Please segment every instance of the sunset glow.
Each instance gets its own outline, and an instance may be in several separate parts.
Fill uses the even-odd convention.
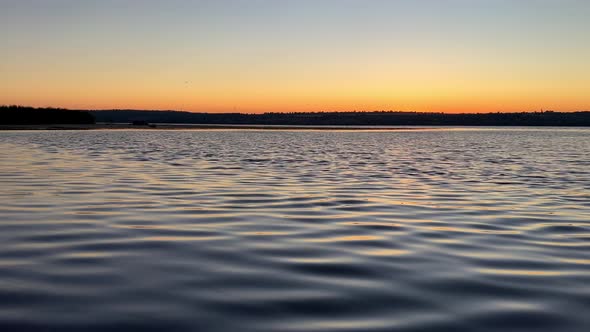
[[[570,111],[590,109],[590,42],[590,2],[570,0],[476,1],[467,0],[435,1],[320,0],[308,1],[240,0],[230,1],[10,1],[0,1],[0,39],[2,43],[2,61],[0,65],[0,104],[12,104],[90,109],[126,108],[143,109],[174,109],[201,112],[265,112],[350,110],[397,110],[458,112],[534,111],[544,109]]]

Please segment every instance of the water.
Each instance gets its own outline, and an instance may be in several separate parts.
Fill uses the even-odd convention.
[[[590,330],[590,129],[549,129],[490,129],[358,132],[233,130],[189,131],[58,131],[0,132],[0,330],[31,330],[306,331],[584,331]]]

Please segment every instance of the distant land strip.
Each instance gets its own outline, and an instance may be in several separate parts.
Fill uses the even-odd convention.
[[[549,111],[510,113],[434,113],[391,111],[351,112],[304,112],[251,114],[239,113],[196,113],[181,111],[110,110],[72,110],[57,108],[38,108],[19,106],[0,106],[0,129],[72,129],[74,124],[80,129],[97,129],[139,127],[178,128],[172,124],[182,124],[195,129],[202,128],[247,128],[270,129],[294,129],[315,126],[319,129],[325,129],[325,126],[406,126],[410,125],[421,126],[590,126],[590,111],[564,112]],[[264,126],[282,126],[270,128]]]

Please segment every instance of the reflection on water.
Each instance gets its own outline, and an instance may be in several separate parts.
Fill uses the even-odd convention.
[[[590,129],[558,129],[552,128],[349,132],[327,131],[120,131],[0,132],[0,329],[5,330],[107,330],[318,331],[589,331],[590,314]]]

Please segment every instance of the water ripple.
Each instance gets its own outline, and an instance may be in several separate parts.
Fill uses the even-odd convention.
[[[8,331],[48,330],[303,331],[587,331],[590,324],[590,176],[590,130],[586,129],[486,129],[358,132],[318,131],[72,131],[0,132],[0,329]]]

